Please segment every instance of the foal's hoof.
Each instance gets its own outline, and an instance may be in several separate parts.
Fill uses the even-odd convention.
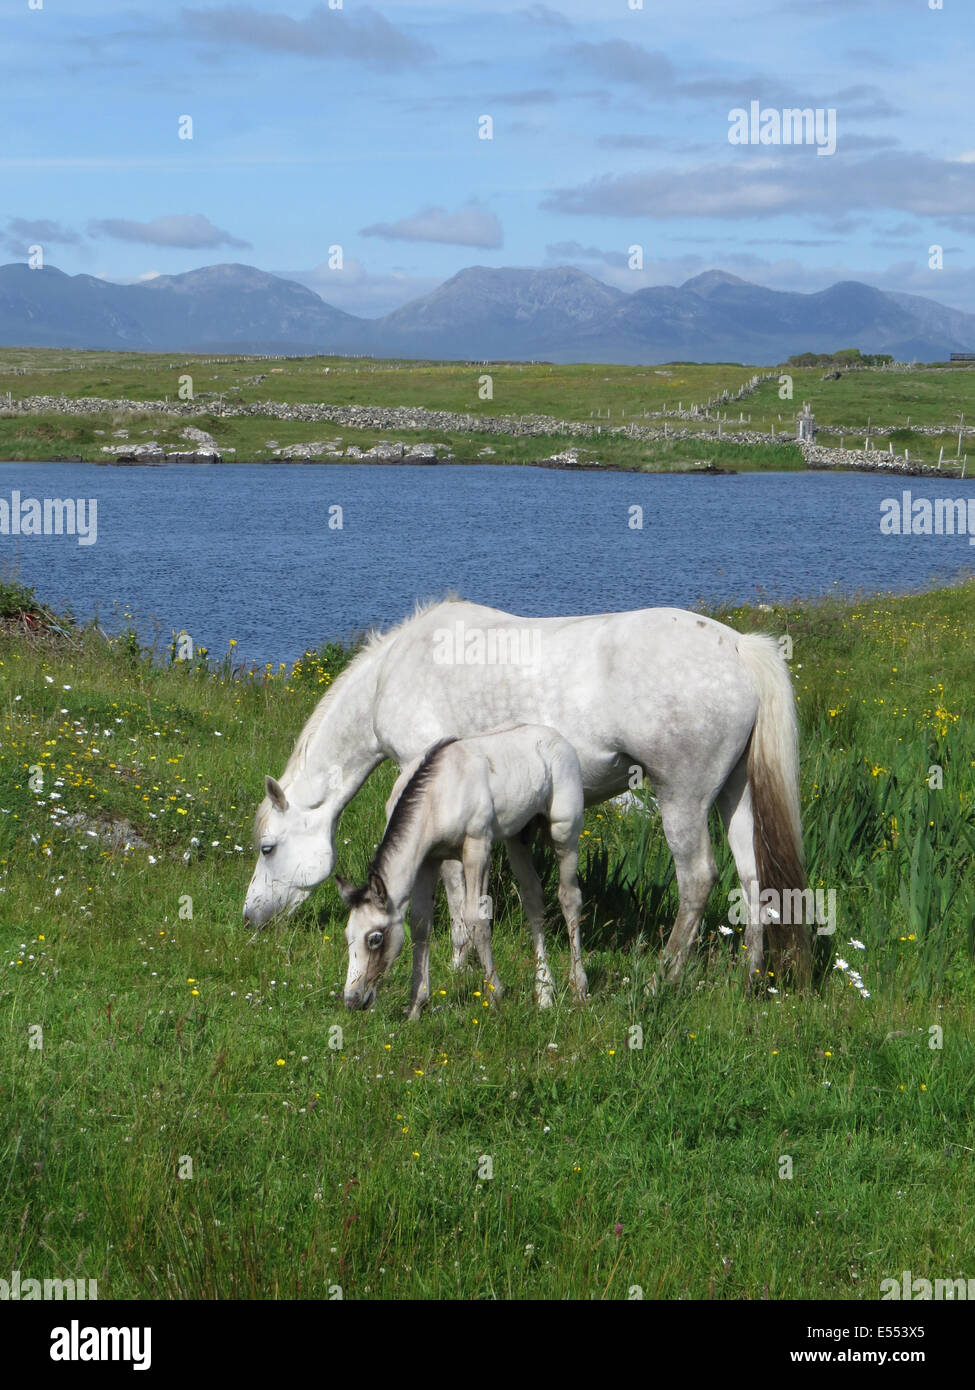
[[[680,976],[672,968],[668,970],[661,964],[654,972],[648,984],[645,988],[645,992],[653,997],[664,994],[667,987],[675,987]]]
[[[536,991],[536,998],[537,1004],[540,1009],[549,1009],[553,1007],[554,1003],[554,992],[550,985],[546,987]]]

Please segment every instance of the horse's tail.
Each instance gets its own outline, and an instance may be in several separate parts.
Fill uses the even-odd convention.
[[[748,751],[747,772],[752,804],[754,853],[760,892],[774,890],[779,920],[768,923],[768,935],[773,967],[778,977],[791,974],[798,988],[806,987],[811,979],[812,961],[810,924],[803,921],[807,899],[799,791],[798,735],[795,702],[789,671],[775,638],[748,633],[738,639],[738,654],[757,688],[759,705]],[[795,905],[802,904],[796,921]]]

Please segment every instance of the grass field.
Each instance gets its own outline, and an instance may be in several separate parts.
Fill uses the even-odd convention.
[[[328,440],[341,449],[354,445],[363,450],[396,437],[406,443],[434,443],[448,446],[457,462],[533,464],[573,447],[581,463],[596,461],[606,467],[662,472],[689,467],[700,461],[740,471],[794,470],[804,466],[799,448],[767,444],[742,446],[726,441],[691,439],[646,442],[620,437],[579,440],[556,434],[521,437],[483,432],[379,431],[327,424],[247,418],[234,419],[207,414],[193,417],[192,424],[212,434],[222,448],[236,451],[226,458],[249,462],[271,458],[270,441],[282,446]],[[152,439],[173,452],[194,447],[179,435],[186,422],[139,411],[133,414],[51,415],[0,417],[0,452],[5,459],[21,461],[44,461],[56,455],[95,461],[105,458],[100,449],[119,427],[127,428],[132,445]]]
[[[541,414],[562,421],[598,421],[606,429],[643,421],[644,413],[702,406],[725,391],[736,393],[756,371],[737,364],[672,364],[664,368],[591,365],[432,363],[318,357],[287,360],[206,358],[201,356],[0,348],[0,458],[33,460],[58,454],[98,460],[115,427],[130,427],[132,443],[150,437],[180,449],[179,422],[151,412],[128,414],[11,416],[3,413],[3,397],[50,395],[142,401],[177,398],[181,376],[191,375],[195,397],[205,413],[191,422],[211,432],[220,446],[246,461],[269,456],[268,438],[283,444],[341,436],[345,444],[366,447],[391,435],[337,426],[222,417],[220,406],[268,401],[417,407],[487,416]],[[910,371],[856,370],[829,382],[823,368],[790,368],[792,398],[781,400],[778,379],[766,381],[741,402],[722,408],[731,431],[743,413],[746,426],[757,431],[793,433],[796,411],[808,400],[819,424],[849,430],[848,448],[862,447],[868,427],[895,426],[894,451],[928,463],[956,457],[958,425],[975,423],[975,370],[920,367]],[[659,470],[702,457],[723,466],[753,468],[798,467],[801,459],[796,449],[693,441],[674,446],[603,438],[579,441],[610,466]],[[409,431],[410,440],[450,442],[459,458],[470,462],[484,446],[495,448],[497,462],[532,462],[565,448],[571,441],[556,434],[534,439],[476,433],[451,435]],[[485,373],[492,377],[492,400],[482,400],[478,388]],[[918,435],[915,427],[944,426],[937,436]]]
[[[94,632],[27,637],[15,616],[24,598],[6,587],[0,652],[0,1021],[5,1039],[0,1146],[0,1276],[96,1278],[103,1298],[875,1298],[885,1276],[973,1276],[975,841],[975,583],[935,593],[719,613],[736,627],[789,634],[802,732],[803,807],[812,884],[837,891],[839,928],[825,946],[823,987],[807,997],[744,994],[740,932],[724,935],[733,870],[725,847],[698,954],[681,989],[654,997],[646,991],[676,895],[657,818],[606,806],[587,812],[584,877],[590,1006],[580,1011],[567,999],[565,931],[550,933],[560,998],[547,1016],[533,1008],[531,942],[507,875],[498,877],[496,946],[506,998],[490,1004],[475,973],[451,979],[442,920],[431,960],[435,1007],[407,1026],[408,961],[402,957],[372,1012],[345,1014],[343,914],[329,883],[287,923],[250,942],[239,915],[252,866],[251,821],[265,771],[279,772],[304,719],[348,658],[338,647],[250,677],[233,663],[154,665],[125,632],[111,642]],[[360,877],[378,837],[393,769],[384,765],[349,807],[338,828],[339,871]]]

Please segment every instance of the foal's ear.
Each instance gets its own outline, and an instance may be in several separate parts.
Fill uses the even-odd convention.
[[[390,902],[386,885],[381,875],[377,872],[373,872],[370,876],[368,886],[370,894],[382,911],[389,910]]]
[[[267,796],[278,811],[283,813],[288,809],[288,803],[284,790],[276,780],[270,776],[266,776],[265,781],[265,790]]]
[[[333,881],[343,901],[346,906],[351,906],[352,900],[357,892],[356,886],[348,880],[336,874]]]

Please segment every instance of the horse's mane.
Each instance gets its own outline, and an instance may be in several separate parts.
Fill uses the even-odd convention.
[[[369,879],[375,873],[383,876],[388,856],[402,840],[415,816],[424,792],[436,770],[440,755],[445,748],[458,741],[453,736],[438,741],[429,748],[400,795],[390,817],[380,844],[369,867]]]
[[[285,788],[304,770],[312,743],[334,698],[339,695],[353,676],[406,628],[441,603],[459,601],[459,595],[449,591],[443,598],[417,601],[413,612],[393,627],[383,630],[375,627],[369,630],[358,652],[319,702],[304,725],[280,779]]]

